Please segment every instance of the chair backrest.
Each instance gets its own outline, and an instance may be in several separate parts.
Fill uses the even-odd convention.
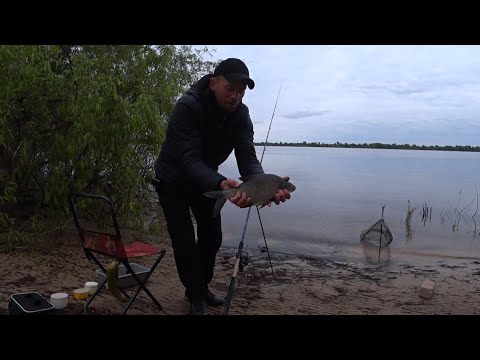
[[[117,221],[112,201],[107,196],[82,193],[78,192],[72,192],[68,198],[70,207],[81,241],[82,246],[88,259],[92,258],[91,252],[98,253],[111,258],[117,259],[123,262],[128,260],[124,245]],[[101,232],[87,229],[82,226],[76,211],[75,200],[80,197],[89,198],[94,200],[103,202],[107,204],[109,208],[115,231],[115,233]]]

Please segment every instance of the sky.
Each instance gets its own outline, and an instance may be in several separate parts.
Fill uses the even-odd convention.
[[[480,146],[480,46],[450,45],[337,45],[206,45],[213,53],[204,56],[206,60],[219,60],[231,57],[240,58],[248,65],[251,77],[255,82],[255,89],[247,90],[243,101],[249,108],[254,127],[256,142],[265,142],[272,114],[273,119],[268,141],[275,142],[374,143],[429,145],[463,145]],[[274,115],[274,106],[281,86],[278,102]]]

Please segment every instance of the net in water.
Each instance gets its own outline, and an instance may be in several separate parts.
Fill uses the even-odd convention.
[[[383,219],[377,220],[377,222],[367,229],[363,230],[360,235],[360,240],[363,246],[368,246],[385,247],[389,245],[393,240],[393,236],[386,223]]]

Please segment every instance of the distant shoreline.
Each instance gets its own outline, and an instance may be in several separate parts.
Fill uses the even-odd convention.
[[[410,150],[420,150],[443,151],[453,151],[476,152],[480,152],[480,146],[458,145],[452,146],[448,145],[446,146],[432,145],[428,146],[424,145],[397,144],[367,143],[360,144],[336,143],[332,144],[318,143],[309,143],[305,142],[299,143],[276,142],[274,143],[268,142],[267,146],[301,147],[316,147],[339,148],[355,148],[378,149],[387,149]],[[254,146],[263,146],[265,143],[254,142]]]

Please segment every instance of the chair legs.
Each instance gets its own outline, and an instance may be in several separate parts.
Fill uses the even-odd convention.
[[[128,310],[138,295],[141,290],[144,290],[147,295],[154,303],[161,312],[162,306],[151,293],[145,285],[151,275],[165,254],[167,250],[162,250],[159,255],[155,262],[150,269],[150,270],[145,276],[144,281],[140,280],[136,273],[132,269],[128,263],[124,264],[129,272],[136,281],[138,285],[133,295],[129,296],[121,287],[120,290],[129,300],[126,306],[122,311],[121,315],[125,315]],[[107,278],[105,278],[99,286],[95,292],[88,300],[84,307],[84,313],[87,313],[87,308],[97,295],[101,289],[105,286],[107,282]]]
[[[140,284],[134,294],[131,296],[129,301],[127,305],[124,309],[122,313],[122,315],[125,315],[128,310],[142,288],[151,299],[159,309],[160,311],[162,310],[162,306],[160,304],[145,286],[144,284]]]
[[[139,285],[138,286],[135,292],[130,299],[127,305],[121,314],[123,315],[127,312],[133,302],[142,288],[145,292],[155,304],[161,312],[162,307],[156,299],[151,293],[145,285],[151,275],[165,254],[167,250],[162,250],[159,256],[155,262],[152,266],[150,270],[146,275],[144,281],[141,281],[136,274],[132,271],[129,265],[126,265],[131,272],[131,274],[135,279]]]
[[[124,244],[118,224],[113,202],[107,196],[77,192],[73,191],[68,197],[68,200],[75,224],[78,231],[83,249],[88,260],[93,260],[100,269],[108,276],[107,271],[100,260],[96,258],[95,254],[99,254],[122,263],[135,281],[138,286],[132,297],[119,286],[120,292],[130,300],[121,314],[125,314],[142,288],[145,292],[160,310],[163,310],[160,304],[154,297],[145,285],[148,279],[153,272],[164,255],[166,251],[142,242],[135,242],[131,244]],[[88,214],[78,217],[75,202],[76,198],[91,199],[90,206],[96,205],[92,201],[99,201],[107,205],[110,211],[111,219],[115,231],[103,232],[93,229],[89,229],[82,227],[81,223],[84,222],[84,216]],[[130,259],[154,254],[159,254],[151,269],[143,271],[142,281],[132,269],[130,265]],[[83,308],[86,314],[89,306],[101,290],[107,283],[107,276],[101,284],[88,300]],[[133,286],[129,281],[128,286]]]
[[[92,296],[90,296],[86,303],[84,307],[84,311],[85,315],[87,313],[87,309],[91,302],[92,302],[99,292],[105,285],[107,281],[107,278],[105,278],[103,282],[98,287]]]

